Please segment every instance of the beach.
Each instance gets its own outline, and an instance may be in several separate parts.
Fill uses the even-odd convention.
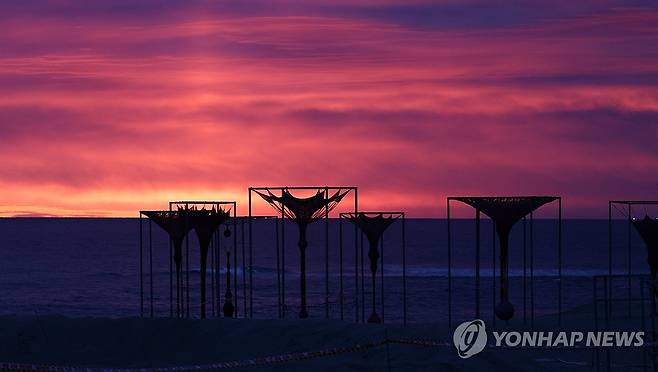
[[[306,319],[302,320],[213,319],[127,318],[70,318],[59,316],[2,316],[0,320],[0,361],[31,365],[88,368],[176,368],[180,370],[210,370],[263,371],[267,370],[342,371],[573,371],[591,368],[594,356],[592,349],[576,348],[492,348],[492,338],[484,351],[467,359],[459,358],[452,343],[452,332],[445,323],[432,323],[403,325],[355,324],[347,321]],[[563,314],[563,325],[557,326],[555,316],[542,316],[535,319],[535,330],[595,330],[592,308],[586,306]],[[612,366],[621,370],[640,370],[641,347],[626,351],[616,351],[612,359]],[[641,321],[637,313],[627,319],[622,305],[615,311],[619,317],[614,319],[614,330],[633,329]],[[517,320],[506,325],[497,323],[500,331],[530,329]]]

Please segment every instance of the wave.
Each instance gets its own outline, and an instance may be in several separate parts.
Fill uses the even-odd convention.
[[[419,266],[408,266],[404,271],[401,265],[385,265],[384,270],[384,277],[402,277],[403,273],[408,277],[429,278],[435,277],[447,279],[449,272],[447,267]],[[243,272],[242,266],[235,270],[231,268],[231,275],[241,276],[250,274],[257,278],[274,278],[278,275],[276,267],[254,266],[251,270],[247,267]],[[607,275],[608,271],[604,269],[578,268],[568,268],[562,270],[562,277],[579,277],[588,278],[599,275]],[[452,268],[450,275],[455,278],[475,276],[475,270],[471,268]],[[534,270],[533,275],[537,277],[559,277],[557,269],[540,268]],[[137,275],[133,273],[122,273],[104,272],[93,275],[108,278],[116,278]],[[325,270],[316,268],[306,271],[309,279],[325,277]],[[343,266],[343,277],[354,277],[354,266]],[[486,279],[492,277],[493,270],[489,267],[480,271],[480,276]],[[522,277],[524,274],[522,269],[512,269],[508,272],[510,277]],[[160,270],[152,272],[155,277],[168,277],[170,270]],[[285,269],[285,275],[290,277],[299,275],[299,270],[292,268]],[[339,271],[337,267],[330,267],[329,276],[333,278],[339,277]],[[197,277],[201,272],[197,267],[189,270],[190,276]],[[369,277],[370,273],[368,265],[364,265],[364,275]],[[226,275],[226,267],[215,272],[220,275]],[[618,275],[625,275],[627,272],[612,272]],[[526,270],[526,276],[530,277],[530,270]],[[206,273],[210,278],[211,272],[209,268]],[[144,275],[149,277],[149,271],[145,270]],[[381,276],[381,270],[376,274]],[[498,269],[495,276],[499,276]],[[359,266],[359,274],[361,270]]]

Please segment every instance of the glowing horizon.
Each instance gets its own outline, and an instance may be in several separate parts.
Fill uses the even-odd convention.
[[[357,185],[361,210],[405,210],[413,217],[444,217],[446,195],[562,195],[566,217],[606,217],[608,199],[658,199],[658,27],[658,6],[648,1],[590,1],[493,5],[480,1],[426,1],[310,2],[287,0],[272,2],[147,1],[130,4],[104,0],[70,3],[32,0],[0,3],[0,120],[0,216],[136,216],[139,210],[165,208],[170,199],[238,200],[240,213],[246,213],[247,187],[281,185]],[[266,205],[255,213],[271,213]]]

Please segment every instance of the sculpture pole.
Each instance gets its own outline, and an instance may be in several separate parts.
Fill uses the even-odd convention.
[[[298,223],[299,231],[299,238],[298,245],[300,252],[300,280],[301,302],[300,307],[299,318],[308,318],[307,306],[306,297],[306,250],[308,243],[306,237],[307,227],[307,223],[303,222]]]
[[[369,238],[369,250],[368,255],[370,262],[370,267],[372,279],[372,309],[371,314],[368,319],[368,323],[381,323],[381,319],[379,317],[376,312],[376,274],[378,267],[377,262],[380,256],[378,250],[379,238]]]
[[[230,251],[226,251],[227,263],[226,282],[227,288],[225,294],[225,302],[223,308],[223,312],[225,317],[233,317],[234,309],[232,302],[232,297],[230,279],[231,272],[230,257]]]
[[[207,257],[210,241],[210,239],[207,239],[205,236],[201,237],[201,235],[199,240],[200,248],[200,274],[201,296],[200,300],[201,310],[201,319],[206,318],[206,283],[207,261]]]
[[[510,229],[499,225],[497,227],[500,244],[500,279],[501,283],[500,294],[500,301],[496,306],[495,311],[497,316],[502,320],[508,320],[512,318],[514,313],[514,306],[509,301],[509,260],[508,256],[509,248],[509,235]]]
[[[174,260],[176,268],[176,292],[177,312],[177,316],[181,318],[181,313],[182,281],[181,275],[182,269],[182,240],[175,239],[173,245],[174,243]]]

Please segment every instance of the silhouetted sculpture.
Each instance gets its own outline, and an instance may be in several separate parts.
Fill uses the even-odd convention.
[[[306,198],[298,198],[289,193],[289,189],[283,189],[280,197],[273,194],[268,190],[266,194],[258,191],[254,191],[273,207],[285,215],[296,223],[299,229],[299,236],[298,245],[300,252],[300,280],[301,308],[299,314],[299,318],[308,318],[306,302],[306,249],[308,245],[306,237],[306,233],[308,225],[313,222],[322,217],[336,206],[349,191],[336,191],[333,195],[325,197],[325,192],[320,190],[313,196]]]
[[[221,208],[217,209],[214,208],[210,210],[193,208],[188,210],[189,219],[197,235],[200,247],[200,274],[201,296],[200,302],[201,308],[201,318],[206,318],[206,283],[207,257],[209,246],[214,232],[218,230],[219,226],[225,222],[230,218],[230,214]]]
[[[655,282],[658,271],[658,220],[650,218],[647,214],[643,219],[639,220],[635,219],[631,220],[633,224],[645,243],[648,255],[647,258],[647,262],[650,268],[651,277]],[[658,289],[654,292],[658,297]]]
[[[378,266],[377,262],[380,256],[379,251],[379,242],[384,232],[395,220],[392,216],[386,217],[382,214],[378,214],[373,217],[368,217],[365,211],[355,214],[346,218],[356,225],[367,237],[369,244],[368,256],[370,261],[370,266],[372,278],[372,311],[368,319],[368,323],[382,323],[376,312],[376,274]]]
[[[192,227],[188,218],[187,211],[179,208],[177,211],[143,211],[142,213],[167,232],[172,242],[174,250],[174,259],[176,270],[176,281],[177,315],[180,316],[182,311],[180,300],[182,297],[183,286],[182,288],[182,244],[185,237]]]
[[[541,196],[531,196],[529,197],[456,197],[455,199],[467,204],[487,215],[493,222],[497,231],[500,243],[500,278],[501,282],[500,295],[500,301],[495,308],[495,313],[498,318],[502,320],[508,320],[512,318],[514,314],[514,307],[509,301],[509,279],[508,275],[509,269],[509,234],[514,224],[527,215],[543,205],[558,199],[557,197]]]
[[[225,302],[223,306],[223,312],[225,317],[233,317],[234,310],[234,306],[232,303],[232,297],[230,280],[231,272],[230,257],[230,253],[228,250],[226,253],[227,260],[226,283]]]

